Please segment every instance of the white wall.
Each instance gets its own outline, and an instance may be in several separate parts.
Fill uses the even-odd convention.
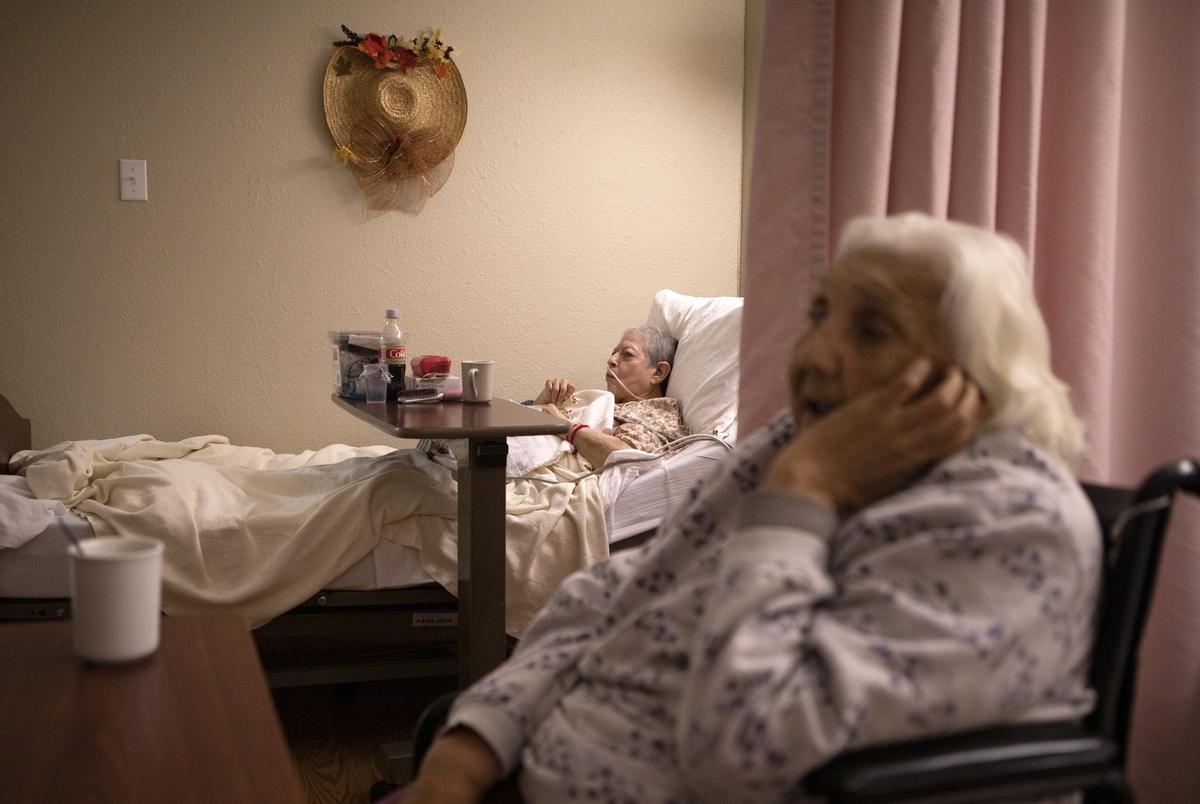
[[[527,398],[552,374],[599,386],[608,349],[624,326],[641,321],[659,287],[700,295],[736,294],[741,198],[744,4],[738,0],[544,0],[415,2],[285,0],[157,3],[116,0],[109,2],[4,3],[0,10],[2,224],[0,228],[0,390],[34,421],[34,443],[145,431],[166,439],[217,431],[239,442],[289,451],[337,441],[361,444],[385,439],[331,405],[327,329],[377,328],[385,306],[400,306],[412,352],[496,358],[500,395]],[[356,30],[414,35],[421,26],[441,26],[464,78],[471,108],[452,177],[419,216],[394,213],[368,220],[351,174],[333,161],[322,109],[321,79],[341,22]],[[149,160],[149,204],[118,201],[117,159]]]

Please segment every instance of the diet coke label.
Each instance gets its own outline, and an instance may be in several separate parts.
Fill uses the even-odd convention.
[[[391,363],[404,362],[406,359],[406,346],[402,345],[387,345],[389,346],[381,347],[380,356],[383,362]]]

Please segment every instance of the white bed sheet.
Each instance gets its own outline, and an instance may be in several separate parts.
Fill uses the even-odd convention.
[[[601,491],[604,498],[610,545],[654,528],[670,508],[685,496],[688,489],[714,468],[727,450],[714,442],[698,442],[669,457],[637,462],[639,457],[653,457],[631,449],[613,453],[612,466],[601,474]],[[16,549],[0,549],[0,598],[53,598],[70,596],[66,552],[72,534],[80,540],[94,536],[90,523],[82,516],[70,511],[53,519],[41,534]],[[347,590],[370,590],[407,587],[432,582],[421,567],[418,552],[409,547],[384,541],[325,588]],[[31,499],[24,477],[0,476],[0,483],[8,490]]]
[[[41,597],[69,597],[69,584],[66,551],[71,534],[80,539],[93,537],[93,528],[84,517],[70,510],[51,519],[49,524],[40,534],[16,548],[0,548],[0,597],[24,598]],[[0,488],[17,496],[34,499],[23,477],[0,475]]]
[[[638,535],[658,526],[667,513],[684,499],[689,489],[704,478],[728,453],[728,448],[714,441],[700,441],[692,444],[678,452],[650,462],[624,464],[601,476],[601,487],[605,502],[610,544]],[[633,450],[614,452],[609,464],[621,460],[623,456],[646,455]]]

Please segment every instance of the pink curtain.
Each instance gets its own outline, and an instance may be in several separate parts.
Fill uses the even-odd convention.
[[[1075,405],[1087,423],[1090,447],[1082,470],[1083,479],[1132,484],[1153,466],[1178,456],[1200,457],[1200,4],[1192,0],[841,0],[768,0],[749,218],[739,429],[748,434],[786,402],[785,369],[790,343],[803,327],[805,303],[843,224],[854,215],[919,210],[1005,231],[1030,253],[1037,293],[1050,328],[1057,372],[1071,385]],[[1200,596],[1200,503],[1182,500],[1170,535],[1142,649],[1130,772],[1143,801],[1200,801]]]

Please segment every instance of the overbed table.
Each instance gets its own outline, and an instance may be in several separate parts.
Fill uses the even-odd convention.
[[[385,432],[398,438],[466,440],[467,462],[458,461],[458,647],[459,685],[464,688],[499,664],[505,657],[505,478],[508,437],[567,433],[569,425],[566,421],[511,401],[495,399],[485,404],[442,401],[438,403],[402,404],[392,401],[381,404],[343,398],[335,393],[331,396],[335,404]]]
[[[284,738],[246,623],[238,617],[220,616],[162,618],[160,648],[148,658],[126,665],[106,666],[87,664],[73,655],[70,620],[0,623],[0,798],[6,801],[201,802],[238,801],[299,803],[302,795]]]

